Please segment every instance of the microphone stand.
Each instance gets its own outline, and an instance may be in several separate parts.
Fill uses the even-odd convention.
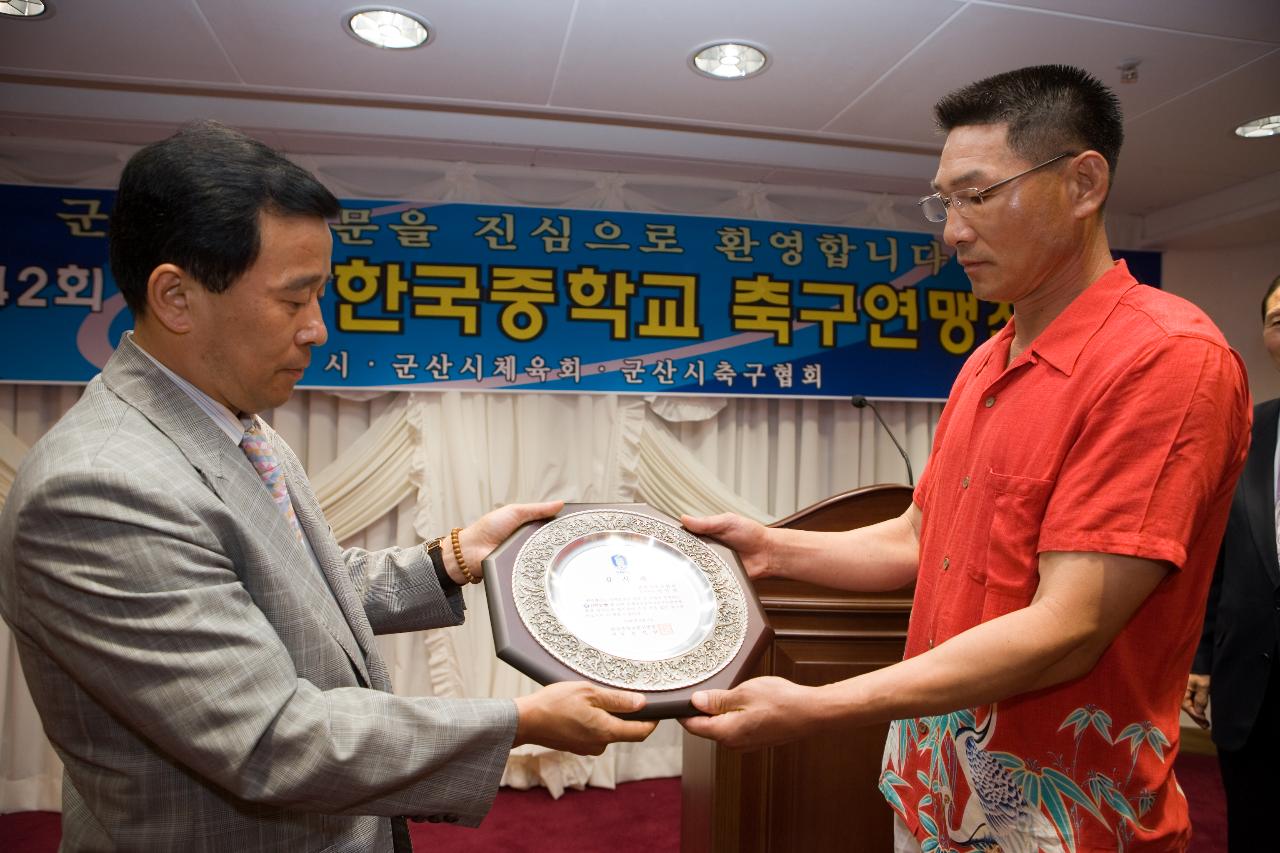
[[[911,463],[907,454],[881,416],[876,407],[869,399],[862,395],[853,395],[850,400],[852,406],[859,409],[870,408],[881,426],[888,435],[903,459],[907,469],[909,485],[914,487],[914,478]]]

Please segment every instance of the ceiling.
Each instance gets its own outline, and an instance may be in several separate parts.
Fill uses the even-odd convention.
[[[931,126],[931,104],[955,86],[1022,65],[1059,62],[1083,66],[1117,90],[1125,111],[1127,137],[1109,210],[1139,218],[1139,243],[1154,248],[1248,245],[1280,239],[1280,137],[1243,141],[1231,132],[1243,120],[1280,112],[1280,0],[679,0],[394,0],[393,5],[425,17],[436,31],[428,46],[403,52],[365,46],[345,32],[342,21],[360,0],[131,0],[127,4],[49,0],[54,14],[39,20],[0,19],[0,136],[133,143],[149,142],[190,117],[215,116],[290,152],[355,154],[680,175],[918,195],[933,175],[942,141]],[[748,40],[765,48],[772,59],[764,74],[743,82],[702,79],[687,64],[694,48],[722,39]],[[1121,84],[1119,65],[1139,60],[1137,82]]]

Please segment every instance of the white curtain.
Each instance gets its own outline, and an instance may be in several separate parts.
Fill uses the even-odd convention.
[[[301,392],[269,417],[307,465],[327,513],[344,544],[374,547],[412,545],[503,503],[558,498],[583,502],[643,500],[671,514],[733,510],[763,520],[781,517],[831,494],[870,483],[904,481],[904,462],[866,410],[858,411],[841,401],[651,398],[593,395],[441,393],[389,394],[358,402],[319,392]],[[486,604],[481,587],[468,587],[466,624],[455,628],[379,638],[398,692],[408,695],[515,697],[537,686],[494,657]],[[0,812],[60,807],[60,765],[42,734],[7,627],[0,627]],[[666,722],[642,745],[613,745],[599,758],[584,758],[526,746],[513,751],[503,782],[519,787],[543,784],[556,796],[567,786],[602,785],[680,773],[680,730],[674,722]],[[0,385],[0,502],[7,492],[6,477],[26,450],[78,397],[79,388]],[[883,403],[881,409],[919,467],[926,460],[940,406],[927,403]]]
[[[761,520],[778,519],[827,496],[862,485],[906,481],[903,461],[867,410],[855,410],[844,401],[480,393],[344,394],[302,392],[268,417],[305,462],[333,529],[344,544],[372,547],[411,545],[464,523],[501,503],[559,497],[571,501],[645,501],[669,513],[736,511]],[[845,225],[919,230],[913,199],[859,192],[737,184],[719,181],[451,163],[313,156],[295,158],[343,197],[508,203],[750,217]],[[516,696],[535,685],[495,658],[482,588],[469,587],[467,622],[461,627],[380,638],[398,692],[414,695]],[[0,812],[60,808],[60,765],[42,734],[7,627],[0,628]],[[666,721],[643,745],[613,745],[599,758],[581,758],[527,746],[513,752],[503,782],[517,786],[544,785],[555,795],[567,787],[679,774],[681,729]],[[0,182],[113,187],[131,147],[0,138]],[[80,387],[0,385],[0,504],[23,454],[80,395]],[[919,473],[928,454],[940,404],[885,402],[880,411],[905,444]]]

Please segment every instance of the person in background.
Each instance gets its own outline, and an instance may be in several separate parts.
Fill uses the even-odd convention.
[[[256,140],[206,121],[138,151],[124,168],[110,226],[111,269],[136,321],[78,403],[27,453],[0,518],[0,611],[14,634],[22,666],[49,740],[64,764],[62,850],[359,851],[409,850],[406,816],[476,826],[491,806],[511,747],[525,742],[596,755],[611,741],[644,739],[655,724],[623,721],[608,712],[640,709],[643,696],[579,683],[556,684],[515,700],[394,696],[374,635],[458,624],[464,617],[462,585],[481,581],[481,560],[522,523],[558,512],[560,502],[506,506],[425,545],[376,551],[338,547],[297,457],[258,415],[286,402],[326,333],[319,302],[330,276],[331,235],[326,220],[338,214],[339,203],[314,177]]]
[[[1229,850],[1235,853],[1267,849],[1274,846],[1270,812],[1280,798],[1280,668],[1280,561],[1277,557],[1277,477],[1280,473],[1277,433],[1280,428],[1280,399],[1272,399],[1255,406],[1251,448],[1234,496],[1206,607],[1203,629],[1189,677],[1183,707],[1198,724],[1210,730],[1217,752],[1226,796]],[[1280,280],[1279,276],[1269,285],[1262,302],[1263,341],[1274,362],[1280,368]]]
[[[1115,94],[1082,70],[1057,65],[1018,69],[970,84],[940,100],[934,113],[947,138],[923,215],[941,224],[979,299],[1013,303],[1013,320],[969,357],[955,382],[936,430],[932,456],[903,516],[858,530],[830,533],[768,528],[735,515],[683,519],[689,529],[735,547],[752,576],[783,576],[853,590],[886,590],[916,584],[904,662],[838,683],[805,687],[771,676],[692,697],[705,716],[684,720],[687,730],[739,749],[782,743],[821,729],[891,720],[879,787],[895,812],[897,850],[1168,851],[1185,849],[1191,836],[1186,800],[1171,771],[1179,736],[1179,711],[1219,539],[1249,438],[1250,408],[1244,365],[1204,313],[1183,299],[1138,283],[1110,253],[1102,216],[1122,141],[1122,118]]]

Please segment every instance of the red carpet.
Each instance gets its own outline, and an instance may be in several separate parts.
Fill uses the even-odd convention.
[[[679,849],[680,800],[679,778],[626,783],[613,791],[597,788],[567,791],[560,800],[553,800],[543,788],[524,791],[501,789],[493,809],[478,830],[440,824],[409,824],[415,845],[419,851],[447,850],[451,853],[488,852],[498,850],[528,853],[674,853]],[[1183,753],[1176,762],[1176,772],[1189,801],[1194,833],[1189,853],[1226,853],[1225,808],[1216,757]],[[60,835],[58,813],[28,812],[0,816],[0,846],[9,853],[55,853]]]
[[[1187,797],[1194,835],[1188,853],[1227,853],[1225,797],[1216,756],[1185,753],[1179,754],[1175,764],[1175,772],[1180,785]]]
[[[559,800],[553,800],[543,787],[522,791],[502,788],[488,816],[477,830],[443,824],[409,823],[416,851],[446,850],[450,853],[509,851],[520,853],[675,853],[679,850],[680,804],[680,778],[668,778],[626,783],[612,791],[600,788],[567,791]],[[8,853],[56,853],[60,836],[58,812],[27,812],[0,815],[0,849]]]
[[[566,853],[676,853],[679,849],[680,805],[680,778],[669,778],[626,783],[613,790],[589,787],[581,791],[569,790],[558,800],[553,800],[544,788],[523,791],[501,789],[493,808],[478,830],[442,824],[409,824],[416,851],[445,850],[455,853],[506,851],[562,851]]]

